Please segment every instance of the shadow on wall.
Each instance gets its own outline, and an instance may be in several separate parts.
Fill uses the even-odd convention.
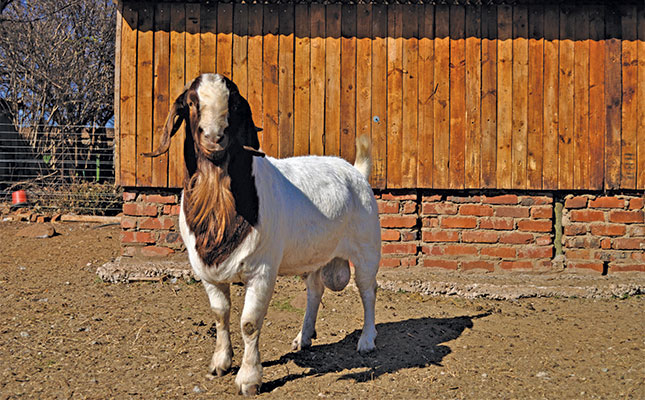
[[[443,358],[452,352],[449,347],[441,344],[458,338],[466,328],[473,328],[473,319],[486,317],[491,313],[484,313],[476,315],[451,318],[424,318],[395,322],[376,324],[378,335],[376,341],[377,348],[374,352],[364,355],[357,354],[356,347],[362,330],[356,330],[338,342],[329,344],[315,346],[298,352],[291,352],[276,360],[263,362],[264,367],[285,364],[292,360],[297,366],[310,369],[302,374],[291,374],[276,380],[263,383],[261,392],[270,392],[288,382],[309,376],[314,376],[360,368],[368,368],[364,371],[344,374],[339,379],[364,382],[376,379],[382,375],[395,372],[402,369],[440,365]]]

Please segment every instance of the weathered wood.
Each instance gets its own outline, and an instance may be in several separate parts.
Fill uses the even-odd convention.
[[[134,186],[136,182],[136,120],[137,116],[136,99],[136,80],[132,78],[137,76],[137,36],[138,11],[131,5],[123,5],[123,18],[121,38],[122,42],[121,55],[120,110],[120,182],[122,186]]]
[[[645,190],[645,7],[641,5],[638,9],[637,21],[638,20],[638,84],[638,118],[637,141],[637,165],[636,188],[639,190]]]
[[[169,94],[170,74],[169,70],[170,58],[170,5],[167,3],[157,3],[155,6],[154,23],[154,74],[153,89],[154,93],[153,116],[153,144],[152,148],[155,149],[159,147],[165,123],[169,108]],[[152,186],[159,187],[166,187],[168,184],[168,154],[165,153],[153,159],[152,160]]]
[[[114,139],[114,147],[117,151],[114,151],[114,162],[115,184],[118,185],[122,185],[121,178],[120,150],[121,132],[121,118],[120,114],[121,100],[121,51],[123,44],[122,40],[123,18],[123,3],[118,3],[116,9],[115,57],[114,84],[114,130],[115,134]]]
[[[543,145],[543,134],[544,86],[543,82],[544,58],[544,10],[542,4],[529,6],[529,27],[528,100],[527,158],[527,189],[542,189]]]
[[[182,93],[185,83],[185,74],[186,44],[185,40],[186,16],[184,4],[174,3],[171,5],[170,56],[170,65],[169,102],[174,102],[177,97]],[[168,178],[170,187],[181,187],[183,183],[184,173],[183,151],[184,147],[184,128],[182,124],[171,143],[168,155],[169,157],[169,167]]]
[[[512,153],[513,103],[513,77],[512,70],[513,64],[512,17],[512,6],[498,6],[498,59],[497,72],[498,94],[497,131],[497,188],[512,188]]]
[[[326,73],[325,116],[325,132],[324,136],[325,142],[324,155],[340,155],[340,115],[341,111],[340,107],[341,67],[339,60],[341,55],[341,45],[340,41],[341,31],[341,8],[340,4],[328,4],[326,7],[326,38],[325,69]]]
[[[512,187],[516,189],[527,189],[527,156],[528,134],[528,74],[529,70],[528,39],[528,8],[522,4],[513,8],[513,43],[512,80],[513,84],[512,93],[513,98],[512,105],[512,136],[511,161]]]
[[[259,127],[264,127],[263,108],[263,36],[262,32],[263,26],[263,13],[264,5],[260,4],[250,4],[248,16],[249,20],[248,25],[248,29],[249,37],[247,43],[248,61],[248,95],[247,99],[251,108],[255,125]],[[259,132],[259,137],[262,138],[264,132]]]
[[[417,183],[417,175],[418,119],[418,91],[419,79],[418,75],[419,67],[419,12],[423,10],[420,6],[410,4],[403,7],[403,42],[402,65],[404,73],[402,77],[402,99],[401,164],[401,187],[415,187]]]
[[[310,38],[311,34],[311,21],[309,15],[309,6],[305,4],[295,4],[295,46],[294,55],[295,59],[294,74],[294,155],[304,155],[309,153],[310,133],[310,76],[311,42]]]
[[[272,4],[264,6],[263,29],[263,98],[263,115],[262,147],[266,154],[273,156],[278,156],[278,85],[279,81],[278,62],[278,51],[279,11],[277,5]]]
[[[233,17],[233,45],[232,68],[232,79],[236,84],[240,93],[243,97],[247,98],[248,94],[248,9],[248,4],[235,3]]]
[[[218,3],[217,38],[217,57],[216,64],[218,73],[232,79],[232,63],[233,41],[233,16],[234,12],[232,3]],[[188,78],[192,79],[189,74]]]
[[[481,138],[481,186],[485,188],[492,188],[497,186],[497,177],[496,173],[497,167],[496,152],[497,115],[497,6],[483,6],[482,11],[482,80],[481,119],[482,123]]]
[[[356,23],[356,6],[352,4],[342,4],[341,9],[341,57],[340,61],[341,71],[340,85],[341,85],[340,107],[341,111],[340,118],[340,156],[351,163],[354,163],[355,153],[356,125],[356,34],[357,30]]]
[[[545,12],[544,72],[544,109],[543,164],[543,189],[558,189],[558,131],[559,117],[558,113],[559,107],[558,92],[558,59],[559,37],[559,7],[552,5],[545,5]]]
[[[434,5],[423,5],[422,11],[420,11],[419,30],[419,116],[418,149],[417,186],[423,188],[429,188],[433,187],[433,182],[432,178],[433,170],[433,144],[434,122],[434,105],[433,101],[435,85],[434,78]]]
[[[386,186],[387,174],[387,169],[386,165],[387,159],[387,102],[386,104],[387,93],[387,6],[382,4],[374,4],[372,8],[372,93],[371,101],[372,115],[371,132],[372,130],[372,156],[373,158],[371,180],[371,185],[376,188],[383,188]]]
[[[372,77],[371,73],[372,65],[372,4],[357,4],[357,32],[356,55],[356,137],[364,136],[371,137],[371,125]]]
[[[217,54],[217,2],[209,2],[200,4],[200,21],[201,25],[200,30],[200,54],[201,58],[200,65],[200,70],[204,73],[215,73],[217,70],[216,64]]]
[[[481,6],[471,6],[466,8],[466,24],[465,63],[466,101],[465,138],[465,179],[464,183],[466,188],[480,188],[482,139],[481,124],[482,79],[481,38]]]
[[[318,155],[324,155],[325,111],[325,88],[326,84],[325,69],[326,46],[325,13],[325,6],[318,3],[310,4],[311,56],[310,75],[311,79],[310,90],[310,105],[311,109],[310,118],[310,129],[309,138],[310,146],[309,150],[311,154]]]
[[[589,64],[594,66],[589,71],[589,144],[590,170],[590,184],[589,188],[599,190],[603,188],[604,180],[604,158],[605,130],[606,126],[605,119],[605,35],[604,6],[595,6],[590,11],[589,36],[590,40],[589,51]]]
[[[574,48],[575,20],[573,16],[573,6],[566,5],[562,5],[560,9],[559,76],[559,90],[558,95],[559,99],[558,152],[559,157],[558,178],[558,189],[573,189],[573,170],[574,152],[573,141],[574,119],[573,115],[574,109]]]
[[[443,22],[435,25],[434,53],[435,57],[434,70],[435,93],[433,97],[434,111],[433,154],[433,188],[448,188],[450,184],[449,158],[450,154],[450,104],[449,100],[450,92],[450,49],[449,24],[444,22],[449,20],[449,7],[445,5],[437,5],[435,9],[435,20]]]
[[[450,112],[450,157],[449,166],[450,188],[457,189],[464,188],[465,170],[465,115],[466,111],[465,98],[466,89],[465,76],[465,7],[452,5],[450,9],[450,102],[449,108]]]
[[[605,47],[605,92],[606,126],[605,165],[605,189],[616,189],[620,188],[621,166],[621,112],[622,108],[621,54],[621,28],[620,11],[615,7],[607,7],[605,12],[606,20],[605,30],[606,34]]]
[[[399,4],[388,5],[387,69],[387,187],[401,187],[402,181],[402,173],[401,169],[402,157],[402,103],[403,59],[403,39],[402,35],[403,25],[403,6]]]
[[[294,7],[292,3],[287,3],[279,5],[279,49],[278,58],[279,66],[278,105],[278,155],[282,158],[293,155],[293,139],[294,85]]]
[[[621,172],[620,187],[624,189],[636,189],[637,141],[638,111],[638,101],[637,97],[638,89],[638,46],[637,41],[638,31],[636,15],[636,5],[625,5],[620,8],[622,35],[622,83],[621,144]]]
[[[198,4],[187,4],[186,7],[186,81],[188,82],[199,76],[201,72],[200,63],[201,59],[200,36],[200,29],[201,21],[200,8]]]
[[[589,166],[590,162],[589,153],[589,92],[590,88],[589,81],[589,14],[586,8],[580,7],[574,10],[575,23],[574,66],[574,132],[573,136],[574,152],[574,166],[573,187],[576,189],[584,189],[589,187]]]

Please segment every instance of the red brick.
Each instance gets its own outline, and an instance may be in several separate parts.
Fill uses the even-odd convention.
[[[401,235],[399,231],[386,229],[385,230],[381,230],[381,239],[384,241],[397,241],[399,240]]]
[[[633,252],[630,257],[634,260],[640,261],[645,263],[645,252]]]
[[[520,231],[537,232],[550,232],[552,229],[552,224],[550,220],[520,220],[518,223],[518,228]]]
[[[152,203],[169,204],[176,204],[177,202],[176,197],[172,195],[166,195],[168,196],[154,194],[156,195],[147,195],[144,197],[144,201]]]
[[[530,214],[532,218],[539,219],[551,219],[553,215],[553,211],[552,207],[548,206],[535,206],[537,207],[532,207],[530,210]]]
[[[459,231],[436,230],[431,231],[422,231],[422,240],[426,242],[455,242],[459,240]]]
[[[380,262],[380,267],[399,267],[400,265],[400,259],[396,258],[382,258]]]
[[[533,200],[534,205],[541,205],[552,204],[553,202],[553,198],[546,196],[533,196],[529,197]]]
[[[499,206],[494,208],[495,214],[498,217],[508,217],[521,218],[525,218],[529,217],[529,207],[509,206]]]
[[[411,214],[416,213],[417,207],[417,206],[415,202],[407,201],[403,203],[402,208],[402,213],[405,214]]]
[[[501,268],[507,270],[529,270],[533,268],[533,265],[531,261],[502,261],[500,265]]]
[[[431,214],[435,214],[452,215],[457,214],[458,206],[454,204],[440,203],[425,203],[422,207],[422,214],[427,215]]]
[[[461,265],[461,269],[465,271],[470,270],[481,269],[486,270],[492,272],[494,271],[494,263],[485,261],[464,261]]]
[[[172,232],[161,233],[159,237],[159,242],[161,243],[175,245],[181,245],[183,242],[179,233],[177,232],[172,231]]]
[[[416,244],[410,243],[384,243],[382,246],[382,254],[416,254],[417,248]]]
[[[586,224],[570,224],[565,226],[564,227],[564,234],[568,236],[583,235],[587,233],[588,231],[588,225]]]
[[[511,247],[485,247],[481,249],[481,256],[487,256],[503,258],[516,258],[516,249]]]
[[[580,196],[576,196],[576,197],[569,198],[565,200],[565,202],[564,207],[569,209],[582,208],[586,208],[588,199],[585,197]]]
[[[475,204],[464,204],[459,207],[459,214],[464,215],[487,216],[493,216],[493,208],[490,206]]]
[[[380,197],[384,200],[416,200],[417,196],[416,194],[400,194],[386,193],[382,193]]]
[[[121,228],[124,229],[132,229],[136,227],[137,218],[133,218],[125,217],[125,216],[121,218]]]
[[[627,234],[633,237],[636,236],[645,236],[645,225],[628,225],[627,228]]]
[[[166,257],[174,253],[174,250],[166,247],[154,246],[144,246],[140,251],[143,256],[152,257]]]
[[[400,263],[402,267],[406,267],[415,266],[417,265],[417,259],[414,257],[404,257],[400,259]]]
[[[645,199],[643,198],[631,198],[629,202],[629,209],[634,210],[642,209],[644,207]]]
[[[617,238],[613,240],[612,247],[613,249],[626,250],[636,250],[645,249],[645,240],[640,238]]]
[[[441,201],[442,197],[441,195],[425,195],[422,197],[422,201],[425,202],[434,202]]]
[[[535,241],[536,245],[541,246],[549,245],[553,242],[552,241],[551,235],[542,235],[544,236],[539,236],[535,238]]]
[[[446,228],[475,228],[477,224],[477,218],[473,217],[451,216],[453,217],[444,216],[441,220],[441,227]]]
[[[567,268],[580,269],[589,269],[598,272],[603,272],[603,263],[601,262],[568,262],[567,264]]]
[[[476,230],[474,231],[464,231],[462,234],[462,239],[464,242],[483,243],[496,243],[499,238],[499,234],[496,232],[484,231]]]
[[[511,244],[527,244],[533,242],[534,235],[530,233],[520,232],[510,232],[506,233],[502,233],[500,237],[500,243]]]
[[[379,201],[377,202],[378,208],[378,212],[381,214],[395,214],[399,212],[399,203],[395,202],[391,202]]]
[[[600,244],[602,249],[610,249],[611,247],[611,239],[605,238],[606,239],[602,239]]]
[[[126,231],[121,233],[121,243],[154,243],[155,239],[151,232]]]
[[[611,263],[610,266],[610,271],[613,272],[645,272],[645,263],[643,264],[617,264]]]
[[[478,248],[474,246],[470,245],[464,245],[456,244],[454,245],[448,245],[444,246],[444,253],[447,255],[476,255],[478,252]]]
[[[615,197],[606,196],[602,197],[598,197],[596,200],[591,200],[588,205],[591,208],[624,208],[625,204],[625,200]]]
[[[587,249],[567,249],[565,253],[567,259],[576,260],[593,260],[594,258],[593,253],[591,250]]]
[[[522,246],[518,251],[518,258],[529,258],[533,259],[538,258],[551,258],[553,254],[553,248],[549,246],[539,247],[528,247]]]
[[[172,205],[170,209],[169,215],[179,215],[181,210],[181,206],[179,205]]]
[[[584,209],[586,210],[574,210],[570,212],[570,220],[576,222],[590,222],[599,221],[603,222],[605,219],[603,211]]]
[[[138,223],[139,229],[162,230],[169,230],[174,228],[174,222],[172,218],[166,217],[161,217],[159,218],[150,218],[140,219]]]
[[[644,223],[643,215],[643,211],[612,211],[609,215],[609,222],[628,223]]]
[[[511,218],[482,218],[480,221],[480,228],[483,229],[506,230],[510,230],[514,229],[514,220]]]
[[[417,231],[415,230],[402,230],[401,233],[401,240],[404,241],[416,241],[418,238]]]
[[[591,234],[599,236],[620,236],[625,235],[626,231],[626,226],[619,224],[592,224],[591,227]]]
[[[422,220],[422,226],[425,228],[435,228],[439,227],[439,218],[437,217],[423,217]]]
[[[518,198],[516,195],[512,195],[508,194],[510,195],[499,195],[501,196],[488,197],[484,196],[482,200],[483,203],[492,204],[517,204],[518,202]]]
[[[424,267],[435,268],[440,268],[452,270],[457,270],[458,265],[458,261],[446,260],[423,259],[423,265]]]
[[[407,228],[414,227],[417,222],[416,216],[402,215],[386,215],[380,217],[381,226],[387,228]]]
[[[140,216],[157,216],[157,207],[153,205],[146,205],[138,203],[127,203],[123,205],[123,212],[125,215]]]
[[[565,247],[574,248],[600,248],[600,238],[594,236],[590,237],[577,237],[567,238],[563,243]]]
[[[481,200],[480,196],[448,196],[446,200],[450,202],[457,203],[479,203]]]
[[[128,202],[133,201],[136,199],[137,195],[137,193],[131,192],[123,192],[123,196],[122,194],[123,200],[124,202]]]

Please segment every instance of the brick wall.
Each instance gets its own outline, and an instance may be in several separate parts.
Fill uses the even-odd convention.
[[[513,271],[540,271],[562,266],[576,270],[588,270],[606,273],[625,271],[645,271],[645,224],[643,218],[644,197],[635,195],[598,196],[594,195],[562,195],[558,193],[518,194],[470,194],[441,193],[412,190],[393,190],[376,193],[382,229],[382,267],[421,266],[446,270]],[[184,248],[177,227],[179,192],[136,192],[132,190],[124,193],[122,228],[122,254],[128,256],[161,257],[183,252]],[[561,232],[564,257],[556,257],[556,233]],[[563,203],[562,227],[556,227],[557,203]]]

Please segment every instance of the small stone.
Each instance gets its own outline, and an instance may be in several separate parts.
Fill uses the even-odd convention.
[[[196,393],[201,393],[202,391],[200,387],[199,386],[195,386],[193,389],[193,392]]]
[[[28,332],[22,331],[21,333],[20,331],[20,336],[26,338],[30,336]]]
[[[607,373],[609,371],[608,368],[602,368],[601,371]]]
[[[56,232],[53,226],[49,224],[34,224],[21,229],[15,234],[19,237],[36,238],[48,238],[53,236]]]

